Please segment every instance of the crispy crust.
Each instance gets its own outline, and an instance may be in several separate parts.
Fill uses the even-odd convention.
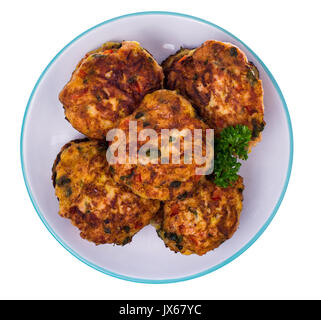
[[[137,126],[138,136],[143,129],[154,129],[158,135],[157,141],[159,146],[155,146],[156,152],[157,163],[139,164],[111,164],[113,177],[116,182],[127,186],[136,194],[144,198],[156,199],[160,200],[181,199],[190,196],[203,176],[197,176],[195,172],[197,167],[203,167],[203,165],[196,165],[194,157],[190,164],[184,164],[183,159],[183,137],[173,136],[172,140],[169,144],[170,148],[161,147],[161,129],[177,129],[181,131],[184,129],[190,129],[193,135],[193,129],[202,129],[203,135],[203,155],[205,155],[206,142],[205,138],[205,134],[207,127],[202,121],[197,118],[194,110],[189,102],[184,98],[173,91],[165,90],[160,90],[146,96],[137,110],[131,115],[126,118],[121,120],[117,127],[126,132],[127,140],[127,153],[129,149],[128,129],[130,121],[137,121]],[[175,149],[174,144],[176,139],[180,139],[180,164],[173,164],[170,160],[169,164],[160,164],[160,156],[168,150],[170,159],[172,154],[171,147]],[[207,158],[212,159],[214,154],[213,145],[209,145],[210,154]],[[137,151],[147,142],[145,141],[137,141]]]
[[[59,98],[64,107],[66,119],[70,122],[73,127],[90,138],[104,139],[108,129],[113,128],[117,120],[126,116],[132,113],[146,94],[155,90],[162,88],[163,82],[163,71],[151,55],[136,42],[132,41],[125,41],[121,43],[109,42],[105,44],[100,48],[90,52],[79,62],[76,69],[73,73],[71,79],[66,85],[60,93]]]
[[[163,240],[166,246],[172,250],[187,255],[192,254],[203,255],[209,251],[215,249],[224,241],[232,237],[238,226],[240,214],[242,209],[242,192],[244,188],[243,180],[240,176],[233,186],[226,188],[221,188],[208,181],[204,181],[198,188],[193,197],[180,201],[169,201],[164,203],[163,210],[157,213],[152,222],[156,229],[158,234]]]
[[[165,87],[172,90],[176,90],[190,100],[197,109],[209,126],[213,127],[218,135],[224,127],[240,124],[247,125],[252,131],[252,140],[251,145],[254,145],[261,140],[261,131],[263,130],[265,123],[263,119],[264,113],[262,84],[257,69],[252,63],[248,61],[244,53],[236,47],[230,44],[212,40],[204,42],[199,48],[190,50],[188,49],[182,49],[174,55],[167,58],[162,64],[165,75]]]
[[[53,166],[52,173],[53,182],[59,202],[59,214],[63,217],[71,220],[74,225],[79,228],[81,237],[97,244],[112,243],[123,245],[129,243],[134,235],[141,229],[148,224],[153,216],[157,211],[160,205],[158,201],[142,199],[130,192],[128,188],[117,185],[110,177],[108,166],[106,159],[106,145],[100,141],[84,139],[69,142],[62,148],[55,161]]]

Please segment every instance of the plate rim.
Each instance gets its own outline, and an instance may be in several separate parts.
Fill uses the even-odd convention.
[[[82,262],[96,270],[113,277],[120,279],[139,283],[156,284],[174,283],[194,279],[205,275],[215,271],[231,262],[243,253],[260,237],[272,221],[278,210],[285,195],[289,182],[291,174],[293,161],[293,131],[289,111],[283,95],[275,79],[272,74],[260,58],[242,41],[230,32],[215,24],[206,20],[190,15],[176,12],[166,11],[142,11],[118,16],[104,21],[86,30],[72,40],[56,54],[43,71],[37,81],[29,97],[24,114],[22,123],[20,139],[20,160],[23,177],[29,197],[39,217],[47,229],[56,240],[69,252],[75,257]],[[192,275],[169,279],[149,279],[132,277],[112,272],[93,263],[84,258],[67,245],[55,232],[48,223],[43,215],[36,202],[32,193],[26,174],[24,162],[23,144],[24,140],[24,129],[31,101],[41,81],[49,68],[56,60],[69,46],[89,32],[111,22],[122,19],[134,16],[142,16],[145,15],[164,15],[182,17],[206,24],[219,30],[230,36],[244,46],[255,58],[260,64],[269,77],[281,100],[286,117],[290,144],[290,149],[287,173],[281,194],[271,214],[264,224],[248,243],[230,257],[226,259],[222,262],[212,267]]]

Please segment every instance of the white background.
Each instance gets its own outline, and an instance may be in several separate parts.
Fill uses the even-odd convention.
[[[251,1],[247,0],[237,1],[196,1],[164,0],[158,3],[154,1],[98,1],[92,0],[80,1],[30,1],[7,1],[1,4],[0,13],[1,48],[0,53],[1,132],[0,183],[1,206],[0,227],[0,298],[7,299],[215,299],[321,299],[321,211],[319,203],[321,198],[320,169],[321,88],[320,1]],[[48,232],[38,217],[30,201],[23,181],[19,156],[19,141],[23,114],[32,88],[45,67],[58,51],[79,34],[100,22],[127,13],[151,10],[174,11],[193,15],[210,21],[226,29],[241,39],[263,60],[276,79],[286,99],[292,120],[294,135],[294,162],[289,187],[279,211],[265,233],[244,253],[236,260],[211,274],[186,282],[162,285],[136,284],[113,278],[92,269],[79,261],[64,249]]]

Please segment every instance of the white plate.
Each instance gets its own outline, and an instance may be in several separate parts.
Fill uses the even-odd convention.
[[[175,13],[161,12],[144,12],[124,16],[109,20],[98,25],[83,33],[72,41],[56,55],[41,75],[30,97],[23,122],[21,137],[21,160],[25,182],[32,202],[39,216],[49,231],[67,250],[80,260],[92,267],[107,274],[123,279],[140,282],[159,283],[187,280],[200,276],[215,270],[233,260],[243,252],[261,235],[273,218],[283,198],[291,172],[293,149],[291,122],[284,98],[274,78],[260,59],[243,43],[233,35],[212,23],[193,17]],[[71,75],[77,63],[86,53],[106,41],[135,40],[152,53],[159,63],[182,46],[191,47],[198,46],[207,39],[214,39],[234,44],[246,53],[248,58],[258,67],[263,82],[266,126],[261,143],[255,147],[240,172],[245,181],[244,204],[239,228],[232,238],[213,251],[201,257],[195,255],[187,256],[176,254],[166,248],[151,226],[146,227],[134,237],[132,243],[123,247],[108,245],[97,246],[80,238],[78,230],[67,220],[58,215],[58,204],[51,181],[51,168],[54,160],[61,147],[69,141],[82,136],[64,118],[63,108],[58,100],[58,94]]]

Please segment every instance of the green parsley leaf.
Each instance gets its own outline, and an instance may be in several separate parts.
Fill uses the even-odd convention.
[[[229,186],[239,178],[237,174],[242,164],[236,160],[238,159],[247,160],[248,156],[248,151],[249,141],[251,140],[252,132],[247,126],[243,125],[236,125],[235,127],[231,126],[223,129],[219,137],[215,139],[214,146],[215,150],[214,169],[214,182],[219,186],[224,188]]]

